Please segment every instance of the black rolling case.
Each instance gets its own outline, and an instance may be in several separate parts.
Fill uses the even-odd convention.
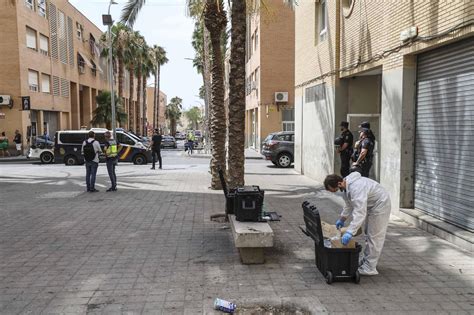
[[[237,221],[244,221],[257,222],[261,221],[262,213],[262,209],[264,197],[264,191],[260,190],[259,186],[243,186],[237,188],[234,193],[234,211]]]
[[[324,246],[324,240],[319,212],[316,207],[308,202],[304,202],[302,205],[304,214],[304,218],[306,229],[302,229],[304,233],[315,241],[315,254],[316,266],[326,279],[326,283],[330,284],[334,281],[353,281],[356,283],[360,283],[360,276],[358,270],[359,258],[359,254],[361,250],[361,246],[356,243],[356,248],[328,248]]]

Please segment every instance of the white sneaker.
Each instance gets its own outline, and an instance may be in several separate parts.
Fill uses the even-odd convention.
[[[360,275],[369,276],[379,275],[376,269],[371,269],[371,268],[366,265],[368,264],[362,264],[358,269]]]

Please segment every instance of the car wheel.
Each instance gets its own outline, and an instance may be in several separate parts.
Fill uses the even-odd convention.
[[[53,162],[54,158],[53,154],[50,152],[44,152],[40,155],[40,159],[43,164],[49,164]]]
[[[70,166],[77,165],[78,163],[78,161],[76,157],[71,155],[64,157],[64,161],[65,165]]]
[[[290,167],[291,163],[291,156],[287,153],[282,153],[278,156],[277,163],[277,164],[279,167],[286,168]]]
[[[133,162],[136,165],[144,165],[148,162],[147,161],[145,156],[141,154],[138,154],[134,157]]]

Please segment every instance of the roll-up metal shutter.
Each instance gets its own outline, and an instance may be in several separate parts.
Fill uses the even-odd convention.
[[[415,207],[429,214],[469,230],[474,230],[474,38],[470,38],[421,54],[418,58],[417,81],[416,133],[415,178]]]

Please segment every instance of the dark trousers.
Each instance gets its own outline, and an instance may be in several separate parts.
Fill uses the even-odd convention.
[[[159,166],[160,170],[162,167],[162,163],[161,150],[159,149],[153,149],[152,152],[152,158],[153,156],[152,163],[152,168],[155,168],[156,159],[156,155],[158,158]]]
[[[341,152],[340,154],[341,162],[341,167],[340,172],[342,177],[345,177],[349,175],[350,173],[351,155],[351,154],[345,152]]]
[[[88,191],[96,189],[95,188],[96,176],[98,167],[98,163],[94,162],[95,161],[87,162],[86,160],[85,164],[86,170],[86,181],[87,189]]]
[[[372,165],[372,162],[364,162],[366,163],[362,163],[361,166],[362,173],[360,174],[364,177],[368,177],[367,178],[369,177],[370,169]]]
[[[190,154],[193,154],[193,151],[194,141],[190,140],[188,140],[188,151],[189,149],[188,153]]]
[[[117,159],[115,158],[107,158],[106,161],[107,169],[108,173],[111,183],[111,187],[112,189],[116,189],[117,183],[116,171],[115,170],[117,163]]]

